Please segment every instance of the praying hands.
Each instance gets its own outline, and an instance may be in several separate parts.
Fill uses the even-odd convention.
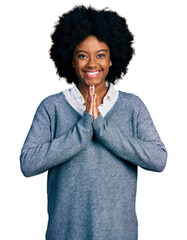
[[[86,108],[86,112],[92,115],[93,115],[94,120],[98,117],[100,113],[97,105],[97,95],[95,91],[95,87],[94,85],[89,87],[89,91],[87,101]]]

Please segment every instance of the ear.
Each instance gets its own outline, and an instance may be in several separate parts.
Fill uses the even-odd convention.
[[[110,68],[112,65],[112,61],[110,59],[109,66]]]
[[[73,58],[72,60],[72,65],[74,69],[75,67],[75,62]]]

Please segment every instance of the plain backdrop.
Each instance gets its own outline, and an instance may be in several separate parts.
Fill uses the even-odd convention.
[[[50,36],[53,31],[54,25],[61,14],[80,4],[90,5],[98,9],[108,7],[126,18],[128,24],[135,37],[134,46],[136,50],[136,54],[130,63],[128,73],[115,87],[120,90],[136,94],[144,101],[150,112],[160,136],[166,146],[169,155],[166,169],[161,173],[150,172],[139,168],[137,199],[136,207],[139,224],[139,240],[187,240],[186,226],[187,222],[187,176],[186,172],[187,164],[187,144],[186,140],[187,128],[187,107],[186,86],[187,74],[186,70],[187,56],[187,35],[186,28],[187,18],[185,1],[178,0],[174,1],[170,0],[112,0],[108,1],[96,0],[69,1],[57,0],[34,0],[30,1],[18,0],[1,1],[0,8],[0,82],[0,114],[0,137],[1,145],[0,158],[1,163],[0,184],[0,239],[7,240],[17,239],[22,240],[44,240],[48,217],[47,212],[47,200],[46,187],[47,173],[25,179],[20,170],[19,156],[22,146],[30,127],[35,111],[39,104],[45,97],[73,86],[66,84],[65,80],[59,80],[53,63],[49,58],[49,51],[51,43]]]

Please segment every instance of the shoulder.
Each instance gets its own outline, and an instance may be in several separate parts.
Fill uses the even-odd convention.
[[[130,106],[136,109],[137,109],[141,108],[142,104],[143,106],[144,104],[140,97],[134,94],[121,91],[119,91],[120,97],[121,97],[121,101],[127,106]]]
[[[49,112],[51,112],[55,107],[56,106],[60,104],[63,100],[63,92],[61,92],[48,96],[42,100],[38,107],[38,109],[44,109]]]
[[[61,101],[63,93],[64,92],[60,92],[52,95],[50,95],[43,99],[41,103],[45,104],[46,105],[54,104],[59,102],[60,101]]]
[[[133,94],[120,91],[121,99],[121,100],[126,107],[128,107],[129,111],[132,112],[136,113],[140,120],[143,119],[145,119],[147,117],[151,117],[150,113],[145,104],[139,96]]]

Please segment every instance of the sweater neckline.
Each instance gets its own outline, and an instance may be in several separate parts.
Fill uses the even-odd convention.
[[[107,112],[105,116],[102,117],[105,118],[106,118],[115,111],[116,108],[121,99],[121,94],[123,93],[119,90],[118,90],[119,92],[118,97],[115,103],[109,111]],[[63,96],[64,101],[66,104],[71,110],[72,111],[78,115],[80,116],[78,117],[82,117],[82,115],[75,109],[73,107],[68,101],[65,96],[63,92],[61,92],[62,98]]]

